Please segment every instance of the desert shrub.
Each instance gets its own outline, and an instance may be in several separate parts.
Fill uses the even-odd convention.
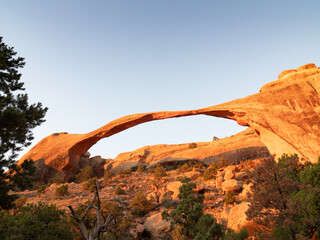
[[[113,169],[107,169],[106,171],[105,169],[104,178],[109,178],[113,176],[114,174],[112,170]]]
[[[214,219],[212,215],[208,214],[207,214],[200,216],[197,226],[197,233],[195,238],[193,239],[198,240],[202,240],[217,239],[221,238],[222,235],[223,237],[224,229],[222,225],[217,223],[216,219]]]
[[[84,223],[87,229],[88,230],[90,231],[94,226],[96,218],[96,212],[94,209],[90,209],[84,219]],[[87,200],[84,204],[75,209],[75,212],[77,216],[82,216],[84,213],[87,207],[90,203],[90,200]],[[80,230],[76,221],[76,220],[72,219],[72,224],[77,233],[78,232],[81,231]],[[99,205],[98,204],[98,200],[97,200],[92,204],[95,206]]]
[[[55,192],[55,195],[58,196],[63,196],[68,195],[68,185],[63,185],[59,187],[58,187]]]
[[[64,178],[59,177],[54,177],[52,181],[54,183],[59,184],[63,184],[67,182],[63,179]]]
[[[115,190],[115,194],[119,195],[124,194],[124,190],[118,185]]]
[[[84,190],[88,190],[89,191],[94,192],[96,187],[96,182],[97,178],[95,177],[88,179],[86,182],[82,183],[82,187]]]
[[[139,191],[137,191],[130,203],[130,207],[133,214],[142,216],[149,212],[153,207],[153,206],[152,202],[147,199],[146,195]]]
[[[191,166],[187,163],[183,164],[181,167],[180,166],[177,170],[178,173],[182,173],[186,172],[191,171],[193,170],[193,166]]]
[[[196,162],[193,166],[193,168],[198,168],[202,169],[205,168],[205,165],[200,162]]]
[[[131,172],[136,172],[138,170],[138,166],[135,166],[131,168]]]
[[[216,177],[218,166],[216,163],[211,164],[207,169],[206,169],[204,173],[203,178],[205,180],[215,179]]]
[[[38,195],[45,193],[46,186],[44,185],[42,185],[38,187],[37,192]]]
[[[189,143],[188,145],[189,149],[192,149],[197,148],[197,144],[195,143]]]
[[[13,210],[13,214],[15,215],[20,212],[22,208],[25,204],[27,200],[27,197],[23,196],[19,198],[18,198],[13,202],[14,206],[12,210]]]
[[[173,208],[171,207],[175,207],[176,203],[170,199],[166,198],[162,199],[161,202],[162,206],[168,209]]]
[[[160,179],[165,176],[167,176],[166,171],[166,169],[161,165],[159,163],[153,171],[153,175],[156,179]]]
[[[175,179],[175,181],[181,181],[186,177],[184,176],[177,176]]]
[[[112,224],[108,226],[108,230],[107,239],[133,239],[130,237],[132,237],[129,230],[134,226],[133,221],[133,216],[129,214],[124,215],[124,214],[121,208],[118,203],[114,202],[107,201],[102,202],[101,207],[102,212],[105,217],[107,217],[110,213],[112,209],[112,213],[113,219]]]
[[[142,172],[146,172],[146,165],[142,164],[139,164],[138,167],[137,172],[142,173]]]
[[[223,240],[244,240],[248,238],[249,237],[249,233],[247,229],[245,228],[243,228],[237,233],[230,229],[228,229],[222,239]]]
[[[21,212],[15,215],[11,215],[0,211],[0,239],[17,240],[23,240],[27,239],[38,240],[49,240],[53,239],[58,240],[71,240],[75,238],[71,231],[71,226],[70,222],[67,217],[64,210],[60,210],[54,205],[47,205],[44,203],[39,202],[38,204],[29,204],[21,209]]]
[[[228,166],[229,165],[227,161],[223,158],[219,158],[218,167],[219,168],[224,168]]]
[[[86,166],[85,168],[79,170],[81,171],[76,175],[76,181],[81,183],[82,182],[86,181],[94,177],[95,175],[92,167],[90,166]]]
[[[226,193],[225,199],[225,203],[228,204],[233,204],[235,201],[235,195],[234,191],[230,190],[229,189]]]
[[[121,169],[118,171],[118,175],[127,175],[132,173],[132,169],[130,169],[132,168],[128,169],[124,170],[126,169]]]
[[[118,203],[109,201],[105,201],[101,203],[101,209],[104,215],[107,216],[110,214],[110,213],[112,209],[112,213],[116,218],[120,216],[121,216],[122,212],[122,211]]]
[[[119,222],[120,222],[119,226],[117,230],[116,234],[118,238],[115,239],[133,239],[132,234],[131,236],[130,229],[131,229],[136,225],[134,224],[133,223],[134,218],[131,214],[123,216],[122,217]]]

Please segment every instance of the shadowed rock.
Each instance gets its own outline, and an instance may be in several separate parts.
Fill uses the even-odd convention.
[[[78,167],[81,156],[86,153],[88,149],[101,139],[107,137],[143,123],[157,120],[195,115],[205,115],[230,119],[235,121],[242,126],[247,126],[253,129],[259,136],[262,143],[268,148],[270,152],[279,156],[283,153],[296,153],[312,162],[316,162],[320,153],[320,118],[319,114],[320,104],[319,94],[320,90],[320,70],[313,64],[308,64],[293,70],[287,70],[281,73],[278,80],[269,83],[263,86],[259,93],[229,102],[205,108],[185,111],[170,111],[135,114],[123,117],[113,121],[94,131],[84,134],[76,134],[58,133],[50,135],[42,140],[18,161],[19,165],[26,159],[34,159],[32,160],[44,159],[46,165],[58,170],[62,170],[66,172],[74,172]]]

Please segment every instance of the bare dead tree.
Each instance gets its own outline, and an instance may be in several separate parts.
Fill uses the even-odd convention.
[[[114,218],[112,213],[116,204],[113,204],[113,206],[110,212],[106,218],[102,213],[102,211],[100,208],[99,188],[99,184],[98,180],[96,180],[95,185],[95,191],[94,196],[90,204],[86,205],[82,205],[82,206],[86,206],[86,208],[82,216],[78,216],[70,204],[68,207],[71,212],[73,220],[74,219],[75,219],[79,227],[81,235],[84,239],[89,240],[95,240],[100,239],[100,233],[105,232],[107,231],[107,227],[111,224],[113,218]],[[96,222],[94,227],[90,234],[89,233],[85,224],[85,219],[91,209],[95,209],[96,213]],[[98,203],[96,207],[94,204],[97,199]],[[101,215],[102,217],[104,219],[101,219]]]

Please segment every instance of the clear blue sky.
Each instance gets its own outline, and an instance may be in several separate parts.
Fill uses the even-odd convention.
[[[23,1],[1,0],[0,34],[7,45],[13,46],[20,56],[24,57],[26,62],[22,78],[31,102],[41,102],[49,108],[46,118],[46,122],[34,131],[35,139],[33,145],[45,137],[55,132],[84,133],[96,129],[117,118],[134,113],[167,110],[185,110],[211,106],[258,92],[262,85],[275,79],[282,70],[293,68],[311,62],[320,65],[320,19],[319,15],[320,1],[273,0],[224,0],[197,1],[181,0],[123,0],[105,1],[56,0],[52,1],[34,0]],[[154,144],[211,141],[213,136],[226,137],[236,133],[244,129],[232,121],[203,116],[197,116],[146,123],[101,141],[90,150],[92,155],[101,155],[106,158],[113,158],[119,153]]]

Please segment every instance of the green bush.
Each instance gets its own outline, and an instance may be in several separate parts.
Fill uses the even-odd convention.
[[[160,179],[165,176],[167,176],[166,171],[166,169],[161,165],[159,163],[153,171],[153,174],[156,179]]]
[[[37,192],[38,195],[45,193],[46,186],[44,185],[42,185],[38,187]]]
[[[191,171],[193,170],[193,166],[189,166],[188,162],[187,164],[186,162],[185,164],[178,168],[177,171],[178,173],[182,173],[186,172]]]
[[[206,169],[204,173],[203,178],[205,180],[215,179],[216,177],[218,166],[216,163],[211,164],[207,169]]]
[[[230,229],[229,228],[223,237],[222,240],[244,240],[248,238],[249,237],[249,233],[247,229],[243,228],[237,233],[232,230]]]
[[[190,148],[188,149],[193,149],[197,148],[197,144],[195,143],[189,143],[188,147]]]
[[[27,197],[23,196],[19,198],[18,198],[13,202],[14,206],[12,210],[13,210],[13,213],[14,215],[20,212],[22,208],[25,204],[27,201]]]
[[[162,206],[168,209],[173,208],[171,207],[175,207],[176,203],[175,205],[175,202],[170,199],[166,198],[162,199],[161,202]]]
[[[38,204],[29,204],[21,209],[21,212],[16,215],[11,215],[0,211],[0,239],[15,240],[24,240],[28,239],[37,240],[49,240],[53,239],[58,240],[71,240],[75,237],[71,231],[71,226],[70,222],[67,217],[64,210],[57,209],[55,205],[47,205],[44,203],[39,202]]]
[[[124,193],[123,189],[119,186],[117,186],[115,190],[115,194],[119,195],[124,194]]]
[[[59,187],[56,189],[55,195],[58,196],[63,196],[68,195],[68,185],[63,185]]]
[[[219,158],[218,167],[219,168],[224,168],[228,166],[229,165],[227,161],[223,158]]]
[[[83,183],[82,182],[82,187],[84,190],[88,190],[89,191],[94,192],[96,188],[96,182],[97,178],[95,177],[88,179],[88,181],[87,181]]]
[[[222,225],[217,223],[216,219],[214,219],[212,215],[208,214],[207,214],[200,216],[197,226],[197,233],[195,238],[193,239],[198,240],[204,240],[219,239],[223,236],[224,232],[224,229]]]
[[[139,191],[138,190],[134,196],[131,202],[130,203],[130,207],[133,214],[142,216],[149,212],[153,207],[153,206],[152,202],[147,199],[146,195]]]
[[[95,175],[92,167],[90,166],[86,166],[85,168],[81,169],[79,173],[76,176],[76,181],[81,183],[82,182],[86,181],[94,177],[95,177]]]
[[[228,204],[233,204],[235,201],[235,194],[232,190],[228,190],[226,193],[225,199],[225,203]]]

